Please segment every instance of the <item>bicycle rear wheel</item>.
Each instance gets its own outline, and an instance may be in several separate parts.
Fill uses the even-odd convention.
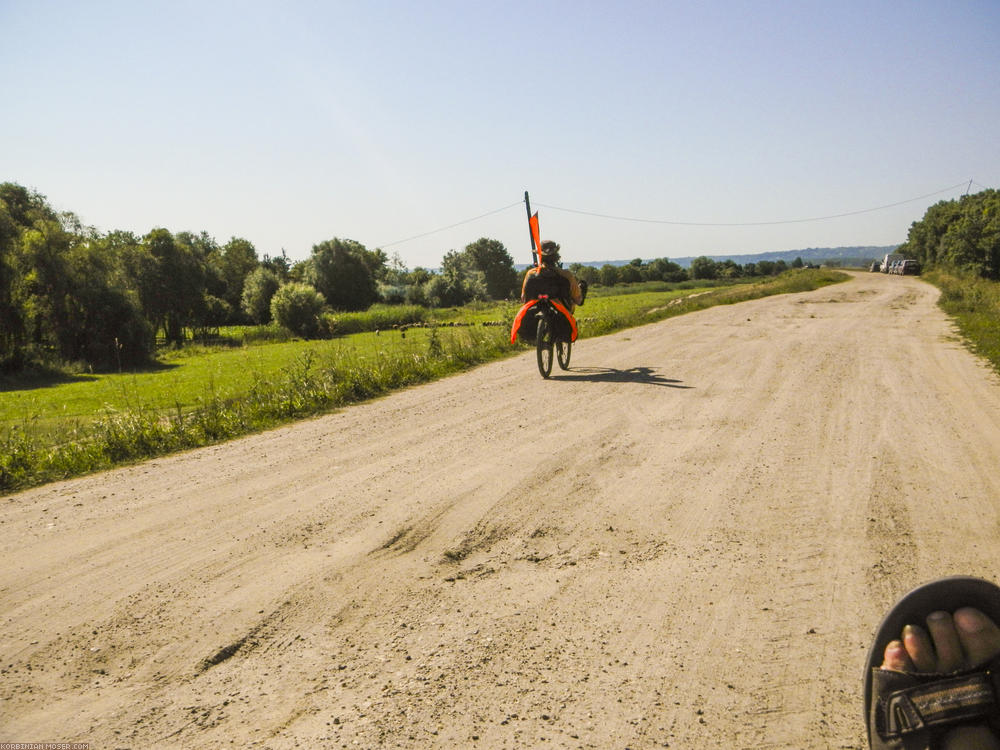
[[[556,355],[559,366],[563,370],[567,370],[569,367],[572,346],[571,342],[561,340],[556,342]]]

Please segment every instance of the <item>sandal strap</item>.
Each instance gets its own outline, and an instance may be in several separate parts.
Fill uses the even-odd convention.
[[[894,739],[910,734],[962,723],[974,722],[996,717],[998,712],[997,689],[997,676],[989,671],[982,671],[971,674],[942,679],[894,691],[887,697],[881,717],[883,725],[878,731],[885,739]]]

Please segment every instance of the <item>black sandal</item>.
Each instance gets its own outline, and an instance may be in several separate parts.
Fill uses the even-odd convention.
[[[962,607],[975,607],[1000,625],[1000,589],[995,584],[976,578],[958,576],[938,580],[922,585],[906,595],[890,610],[877,631],[866,665],[864,681],[869,747],[873,750],[936,750],[942,736],[948,731],[962,725],[987,725],[1000,736],[1000,653],[984,665],[948,674],[899,672],[880,668],[888,642],[900,639],[903,627],[908,624],[923,626],[927,615],[935,611],[953,612]]]

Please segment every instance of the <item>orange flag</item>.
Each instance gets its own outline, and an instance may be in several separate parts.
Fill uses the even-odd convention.
[[[529,217],[529,225],[533,242],[534,248],[536,252],[537,265],[541,267],[541,247],[538,214],[537,212]]]

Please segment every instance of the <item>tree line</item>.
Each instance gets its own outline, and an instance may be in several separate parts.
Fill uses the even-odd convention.
[[[666,258],[645,261],[637,258],[624,265],[606,264],[600,267],[573,263],[568,267],[579,279],[587,281],[589,285],[597,284],[605,286],[653,281],[676,283],[691,280],[722,280],[777,275],[791,268],[801,268],[805,265],[801,258],[797,258],[790,264],[783,260],[750,262],[742,265],[730,259],[718,261],[704,255],[693,259],[688,270]]]
[[[309,337],[331,333],[332,311],[362,311],[376,302],[450,308],[478,300],[514,299],[520,293],[520,275],[502,242],[483,237],[461,249],[447,251],[437,272],[419,267],[409,270],[400,258],[349,239],[334,238],[314,245],[308,259],[292,263],[286,253],[260,256],[251,241],[236,237],[221,245],[206,233],[176,232],[156,227],[143,237],[127,231],[100,232],[83,224],[73,212],[55,212],[43,195],[15,183],[0,183],[0,372],[18,372],[30,367],[79,363],[97,369],[131,368],[150,362],[159,340],[173,346],[228,325],[278,323],[298,335]],[[687,270],[665,258],[597,268],[574,263],[569,268],[589,283],[609,286],[644,281],[678,281],[778,274],[788,268],[783,261],[740,264],[701,257]]]
[[[977,276],[989,280],[1000,281],[1000,191],[988,189],[978,193],[963,196],[956,200],[941,201],[929,208],[921,220],[913,223],[909,230],[907,240],[897,251],[920,262],[924,269],[938,269]]]
[[[440,272],[406,268],[398,256],[390,258],[380,249],[370,250],[354,240],[335,238],[315,244],[308,260],[292,263],[286,253],[260,256],[251,241],[236,237],[221,245],[206,233],[174,232],[158,227],[141,237],[126,231],[101,232],[86,226],[71,212],[55,212],[43,195],[14,183],[0,183],[0,372],[17,372],[32,366],[56,366],[74,362],[100,369],[132,367],[150,362],[158,340],[174,345],[227,325],[281,323],[300,336],[321,334],[324,312],[365,310],[374,303],[458,306],[474,299],[505,299],[519,291],[519,279],[511,257],[501,242],[484,238],[445,255]]]

